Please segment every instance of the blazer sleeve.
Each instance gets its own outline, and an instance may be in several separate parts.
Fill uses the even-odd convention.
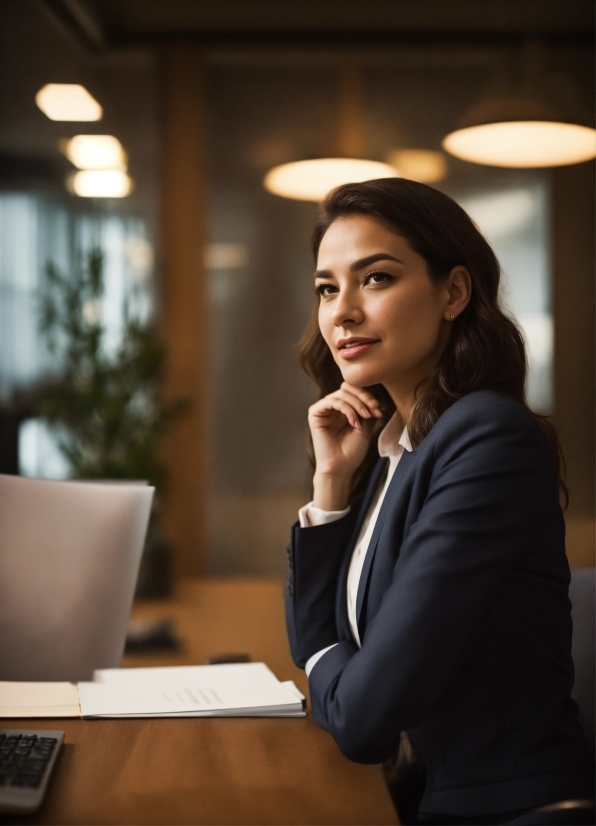
[[[285,598],[286,623],[292,657],[297,666],[303,668],[310,657],[319,651],[339,641],[335,619],[335,606],[340,567],[354,528],[357,510],[353,507],[345,516],[332,522],[302,529],[297,521],[292,528],[290,541],[287,546],[288,560],[288,569]]]
[[[495,404],[489,409],[472,405],[451,418],[434,443],[434,462],[427,494],[418,516],[403,541],[392,577],[378,610],[366,628],[361,650],[351,641],[340,642],[316,663],[308,679],[314,719],[332,734],[345,756],[358,762],[382,762],[394,752],[402,730],[410,729],[428,717],[458,671],[467,663],[479,638],[478,630],[493,595],[524,552],[529,533],[545,522],[544,507],[560,510],[556,496],[556,476],[547,443],[537,424],[522,407]],[[317,645],[332,643],[331,633]]]

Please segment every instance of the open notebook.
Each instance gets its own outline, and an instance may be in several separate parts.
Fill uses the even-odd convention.
[[[275,717],[305,717],[305,698],[292,681],[280,682],[263,662],[204,666],[185,666],[164,668],[106,669],[94,672],[94,682],[62,683],[0,682],[0,718],[26,718],[73,717],[96,718],[260,716]]]

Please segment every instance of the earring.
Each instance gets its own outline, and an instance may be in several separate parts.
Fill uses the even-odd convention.
[[[450,320],[454,320],[455,318],[455,316],[451,311],[450,316]]]

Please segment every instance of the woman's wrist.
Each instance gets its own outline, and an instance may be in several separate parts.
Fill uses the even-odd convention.
[[[336,474],[329,474],[316,472],[313,479],[313,505],[321,510],[332,511],[344,510],[348,506],[351,480],[351,475],[347,476],[339,476]]]

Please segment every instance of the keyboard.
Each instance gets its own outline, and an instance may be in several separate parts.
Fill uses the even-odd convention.
[[[64,739],[64,731],[43,731],[3,729],[0,732],[0,813],[28,814],[34,812],[41,804],[61,745]]]

